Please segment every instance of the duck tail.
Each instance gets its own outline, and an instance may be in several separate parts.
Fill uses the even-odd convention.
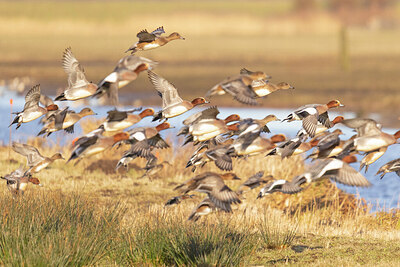
[[[65,93],[64,92],[62,93],[54,99],[56,100],[54,101],[63,101],[67,100],[65,97]]]
[[[17,127],[17,129],[18,129],[20,125],[19,123],[19,119],[20,117],[21,116],[17,115],[12,122],[8,127],[9,127],[14,124],[17,123],[19,124]]]
[[[39,136],[46,133],[47,128],[44,128],[36,135]]]
[[[292,121],[294,118],[292,113],[290,114],[286,117],[286,118],[282,120],[282,122],[287,121]]]
[[[77,155],[76,151],[74,151],[68,160],[67,163],[74,159],[78,158],[78,153]]]
[[[160,111],[156,113],[153,117],[152,121],[161,120],[162,120],[162,111]]]

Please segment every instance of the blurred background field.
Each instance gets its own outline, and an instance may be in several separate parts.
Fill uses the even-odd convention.
[[[286,81],[295,86],[296,91],[275,93],[262,101],[262,105],[268,107],[295,107],[308,103],[321,103],[337,98],[345,104],[348,111],[357,111],[361,116],[373,111],[382,114],[381,120],[387,125],[396,126],[398,115],[393,113],[400,101],[400,47],[398,43],[400,39],[400,2],[387,0],[339,1],[308,0],[258,1],[223,1],[38,1],[0,1],[0,67],[1,79],[8,80],[14,77],[29,76],[41,85],[45,93],[54,95],[57,89],[66,86],[66,76],[61,67],[62,51],[70,45],[74,53],[85,69],[89,80],[96,82],[103,78],[110,72],[129,46],[137,40],[136,33],[145,28],[150,30],[163,25],[167,33],[175,31],[186,37],[186,41],[177,41],[158,49],[137,53],[160,62],[156,71],[174,83],[185,98],[189,98],[197,94],[203,94],[216,83],[228,76],[235,75],[243,66],[253,70],[262,70],[273,77],[272,82]],[[139,98],[143,104],[158,104],[159,100],[146,76],[142,74],[137,81],[120,90],[126,102],[132,103]],[[213,98],[213,103],[227,106],[238,105],[229,96]]]

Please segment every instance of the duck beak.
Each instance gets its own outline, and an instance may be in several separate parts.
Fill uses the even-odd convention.
[[[290,86],[289,89],[295,89],[295,87],[294,86]]]
[[[38,186],[43,187],[43,185],[42,184],[38,184]]]
[[[235,180],[240,180],[242,179],[236,176],[232,179]]]
[[[346,105],[344,105],[340,103],[339,107],[344,107]]]
[[[265,82],[268,82],[268,79],[271,79],[272,77],[273,76],[266,75]]]

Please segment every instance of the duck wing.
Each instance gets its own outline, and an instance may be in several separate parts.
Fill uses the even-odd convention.
[[[141,31],[137,34],[137,36],[139,39],[139,43],[144,43],[144,42],[148,43],[152,42],[156,39],[156,35],[152,33],[148,33],[148,32],[146,29]]]
[[[107,122],[120,121],[122,121],[127,118],[127,112],[125,111],[119,111],[116,109],[108,111],[107,112],[107,119],[106,117]]]
[[[242,79],[238,79],[221,85],[222,89],[233,96],[235,100],[244,104],[251,105],[256,105],[258,104],[255,98],[258,96],[255,93],[250,87],[243,83]]]
[[[27,166],[29,167],[33,167],[33,166],[46,159],[40,153],[37,148],[34,147],[26,144],[22,144],[14,142],[13,141],[12,148],[13,150],[18,153],[26,157],[27,159]]]
[[[165,33],[163,26],[159,27],[150,33],[152,34],[156,36],[156,37],[160,37],[163,33]]]
[[[77,88],[86,86],[89,83],[86,78],[84,73],[84,69],[83,68],[75,57],[72,53],[71,48],[67,48],[63,54],[62,65],[64,69],[68,76],[68,87],[71,88]]]
[[[171,147],[166,142],[160,135],[161,134],[158,134],[147,140],[150,146],[161,149],[167,148]]]
[[[36,85],[30,89],[27,93],[25,97],[25,100],[24,111],[34,107],[37,107],[39,103],[40,97],[40,85]]]
[[[312,115],[310,115],[306,117],[302,120],[302,125],[304,129],[310,137],[314,137],[315,135],[318,122],[318,120],[316,114]]]
[[[222,170],[229,171],[233,169],[232,166],[232,161],[231,157],[227,154],[228,150],[224,148],[216,148],[218,149],[213,149],[206,152],[207,157],[208,157],[213,161],[214,161],[216,166],[220,169]]]
[[[195,123],[201,120],[208,119],[216,119],[217,115],[220,113],[217,107],[215,105],[204,110],[194,114],[190,116],[186,119],[183,122],[184,125],[190,125]]]
[[[163,106],[162,104],[163,109],[167,108],[169,106],[177,104],[184,102],[183,101],[178,94],[178,92],[175,86],[164,78],[151,71],[148,71],[148,75],[150,80],[154,87],[162,98],[163,102]]]
[[[332,175],[328,172],[325,175],[335,181],[346,185],[363,187],[367,187],[371,186],[371,184],[364,176],[349,165],[347,163],[343,162],[343,166],[336,172]]]
[[[333,127],[333,123],[330,120],[327,112],[325,112],[323,113],[318,115],[318,121],[323,125],[328,128],[329,128]]]
[[[340,140],[339,135],[335,133],[331,133],[324,137],[319,141],[317,146],[320,152],[321,151],[328,150],[328,149],[333,148],[339,145],[340,144]]]
[[[356,119],[351,119],[343,120],[341,123],[350,128],[354,128],[357,132],[357,137],[366,136],[379,135],[381,134],[381,130],[376,121],[372,119],[364,119],[354,118]]]

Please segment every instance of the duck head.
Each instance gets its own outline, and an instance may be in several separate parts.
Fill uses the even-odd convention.
[[[143,63],[144,64],[140,64],[134,71],[137,75],[138,74],[143,71],[148,70],[150,68],[149,64]]]
[[[239,131],[239,123],[235,123],[231,125],[226,126],[228,127],[226,128],[230,131],[236,131],[234,132]]]
[[[281,142],[286,141],[286,136],[283,134],[278,134],[276,135],[275,135],[270,138],[273,143],[277,143]]]
[[[285,82],[281,82],[276,85],[281,89],[285,90],[290,89],[295,89],[295,87],[294,87],[289,84]]]
[[[62,155],[61,153],[57,153],[55,154],[50,158],[53,160],[61,159],[65,160],[65,159]]]
[[[202,97],[198,97],[198,98],[193,99],[191,102],[193,106],[195,106],[203,104],[209,103],[206,99]]]
[[[235,114],[231,114],[233,115],[230,115],[224,119],[224,122],[227,123],[235,121],[239,121],[241,119],[239,115]]]
[[[331,133],[334,133],[338,135],[343,135],[344,134],[340,129],[336,129]]]
[[[393,136],[394,136],[396,140],[400,138],[400,130],[396,132]]]
[[[339,102],[341,101],[337,100],[333,100],[329,102],[328,101],[327,106],[328,108],[343,107],[344,105]]]
[[[342,116],[337,116],[337,118],[336,116],[332,122],[334,126],[335,125],[338,123],[341,123],[344,119],[344,117]]]
[[[28,180],[28,182],[32,182],[30,183],[41,186],[43,185],[41,184],[39,179],[35,177],[29,177]]]
[[[169,129],[170,128],[174,128],[172,127],[171,127],[170,123],[166,122],[165,122],[163,123],[162,123],[156,126],[155,129],[159,132],[163,130]]]
[[[229,172],[231,173],[227,173],[220,175],[223,180],[241,180],[236,174]]]
[[[118,133],[113,136],[113,139],[114,143],[120,142],[121,141],[128,140],[130,137],[128,133],[126,132],[120,132],[122,133]]]
[[[82,117],[92,115],[97,115],[96,112],[95,114],[91,108],[83,108],[79,113]]]
[[[185,38],[181,36],[178,32],[174,32],[172,33],[167,37],[166,37],[169,41],[172,40],[180,39],[185,40]]]
[[[153,116],[155,112],[154,109],[150,108],[148,108],[144,110],[138,115],[142,118],[149,116]]]
[[[349,155],[345,156],[342,160],[344,162],[349,163],[353,163],[357,162],[357,158],[353,155]]]
[[[275,115],[271,114],[272,115],[269,115],[265,117],[262,119],[263,123],[265,122],[265,124],[269,122],[276,121],[280,121],[280,119],[278,119]]]
[[[48,111],[54,111],[58,110],[58,105],[54,104],[51,104],[47,106],[46,109]]]

